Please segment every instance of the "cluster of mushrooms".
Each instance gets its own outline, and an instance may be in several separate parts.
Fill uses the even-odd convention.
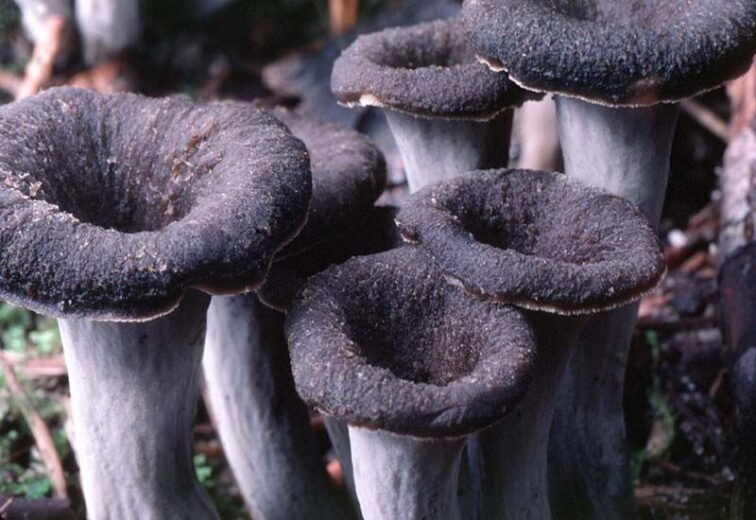
[[[639,298],[659,282],[665,267],[656,233],[666,182],[677,100],[717,86],[749,66],[756,46],[756,0],[637,2],[614,0],[466,0],[460,17],[359,37],[335,64],[331,87],[341,104],[382,107],[404,160],[411,196],[398,208],[374,206],[385,185],[385,162],[375,146],[354,132],[282,111],[236,102],[196,104],[182,96],[160,99],[58,88],[0,108],[0,298],[59,319],[70,381],[76,449],[89,518],[217,518],[217,512],[193,475],[190,428],[203,372],[209,405],[232,470],[254,519],[379,519],[626,518],[634,515],[620,406],[625,357]],[[566,174],[506,169],[513,107],[555,92]],[[321,411],[346,477],[346,491],[335,487],[325,473],[304,402]]]

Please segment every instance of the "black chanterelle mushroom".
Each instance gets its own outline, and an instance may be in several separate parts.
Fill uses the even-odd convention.
[[[523,87],[540,92],[556,92],[560,138],[564,154],[566,174],[624,197],[640,207],[655,227],[659,222],[668,175],[671,143],[677,115],[676,101],[715,87],[746,70],[756,49],[756,1],[752,0],[682,0],[629,2],[622,0],[466,0],[462,14],[470,42],[479,58]],[[552,439],[553,501],[560,516],[622,517],[635,514],[628,464],[622,410],[622,395],[627,351],[638,308],[631,306],[598,317],[586,328],[560,394],[565,405],[558,409]]]
[[[262,281],[275,252],[303,226],[311,189],[308,153],[275,118],[257,109],[217,104],[198,106],[186,98],[150,99],[134,95],[107,96],[63,87],[1,108],[0,118],[0,299],[59,318],[71,390],[78,459],[89,518],[217,518],[217,514],[194,476],[192,467],[190,427],[196,401],[208,293],[233,293],[252,289]]]
[[[356,489],[363,517],[367,520],[393,518],[439,520],[462,519],[457,484],[463,447],[472,433],[486,427],[503,417],[519,399],[531,374],[534,347],[532,331],[521,312],[509,306],[489,304],[472,298],[446,282],[427,256],[415,247],[404,247],[380,254],[355,258],[312,277],[296,299],[288,315],[286,328],[297,391],[305,400],[328,415],[347,421]]]
[[[527,93],[500,75],[493,74],[476,61],[473,52],[466,43],[460,21],[456,19],[448,21],[437,21],[404,28],[389,29],[360,37],[335,62],[332,77],[332,90],[340,104],[374,106],[383,108],[403,159],[410,190],[414,191],[426,185],[472,169],[506,166],[512,117],[511,108],[537,96]]]
[[[628,202],[571,180],[561,174],[521,170],[477,171],[427,188],[410,197],[396,219],[404,239],[419,243],[432,257],[447,280],[483,300],[512,304],[530,310],[527,316],[535,332],[538,348],[531,384],[519,405],[507,419],[479,434],[482,486],[481,518],[551,518],[547,492],[547,441],[560,378],[576,345],[577,336],[589,314],[631,302],[656,285],[665,269],[659,241],[641,213]]]
[[[283,332],[283,316],[264,308],[255,294],[213,298],[208,315],[208,329],[203,366],[210,404],[224,449],[242,493],[254,517],[271,519],[344,518],[349,512],[328,482],[316,441],[310,430],[308,412],[294,390]],[[352,248],[352,235],[372,235],[362,225],[373,211],[373,204],[384,189],[386,171],[382,153],[365,138],[352,130],[302,117],[283,110],[274,113],[310,151],[313,189],[307,223],[296,238],[277,254],[271,271],[278,274],[277,281],[265,281],[263,294],[272,295],[280,310],[284,310],[303,280],[287,276],[287,264],[319,267],[313,274],[333,263],[335,257],[341,261],[358,252]]]

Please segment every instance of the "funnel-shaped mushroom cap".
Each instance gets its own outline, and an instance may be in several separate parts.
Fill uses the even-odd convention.
[[[562,174],[522,170],[490,170],[472,172],[453,180],[424,189],[412,196],[398,215],[397,222],[404,239],[414,242],[420,242],[450,279],[476,295],[533,309],[568,314],[590,313],[610,309],[637,299],[657,284],[665,270],[661,245],[642,213],[627,201],[572,181]]]
[[[367,218],[375,201],[382,194],[386,181],[386,165],[382,153],[370,140],[355,131],[333,124],[316,121],[283,109],[277,109],[274,113],[298,139],[302,140],[310,153],[312,173],[312,194],[307,222],[295,240],[277,254],[277,259],[295,255],[326,239],[354,228]]]
[[[261,283],[274,254],[303,226],[311,190],[308,155],[303,144],[272,116],[257,109],[222,104],[196,105],[186,98],[150,99],[134,95],[105,95],[62,87],[0,109],[0,298],[46,314],[110,320],[137,320],[150,318],[174,308],[187,288],[194,287],[211,292],[239,292]]]
[[[410,27],[390,29],[359,37],[334,64],[332,76],[332,91],[341,103],[384,107],[418,116],[473,119],[489,119],[506,108],[518,105],[535,96],[522,90],[502,75],[493,73],[478,62],[467,43],[459,20],[426,23]]]
[[[299,255],[274,262],[263,285],[257,289],[257,295],[264,304],[279,311],[286,311],[297,293],[304,285],[308,278],[324,270],[329,266],[342,263],[353,257],[373,254],[389,250],[403,245],[403,241],[395,224],[394,219],[398,210],[393,207],[374,207],[370,212],[367,218],[354,229],[330,237]]]
[[[480,56],[490,63],[507,71],[512,79],[530,90],[555,92],[603,103],[627,105],[649,105],[657,102],[678,100],[715,87],[736,76],[747,68],[756,49],[756,0],[467,0],[463,7],[463,19],[472,45]]]
[[[287,317],[286,328],[294,377],[299,394],[310,404],[330,415],[344,419],[350,424],[421,437],[441,437],[462,435],[489,425],[503,416],[522,394],[534,359],[534,336],[522,313],[511,307],[476,300],[446,282],[427,256],[416,247],[405,247],[371,256],[355,258],[314,276],[298,296]]]

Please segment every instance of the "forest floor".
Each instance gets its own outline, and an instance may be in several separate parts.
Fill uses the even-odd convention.
[[[719,193],[716,180],[727,142],[683,109],[673,148],[672,173],[662,226],[669,271],[663,284],[643,300],[639,322],[632,344],[628,366],[625,405],[637,498],[644,518],[727,518],[729,496],[736,476],[735,423],[727,370],[724,366],[716,265]],[[233,12],[201,26],[172,27],[167,32],[149,31],[144,44],[136,53],[91,71],[74,61],[57,65],[50,83],[83,85],[106,90],[135,90],[152,95],[184,93],[201,100],[224,98],[275,100],[259,79],[262,67],[297,46],[316,44],[324,38],[327,17],[323,5],[314,2],[310,12],[297,14],[294,23],[280,21],[292,14],[262,7],[266,2],[253,2],[256,14]],[[5,506],[3,496],[41,499],[52,496],[54,485],[29,422],[29,408],[41,415],[50,433],[65,471],[65,484],[72,509],[82,511],[75,459],[69,443],[68,400],[66,373],[55,321],[1,303],[0,308],[0,354],[8,362],[0,379],[0,519]],[[242,502],[237,494],[215,433],[204,409],[200,409],[194,431],[196,475],[219,505],[223,518],[247,518]],[[33,49],[20,30],[18,13],[10,3],[0,0],[0,102],[11,102],[15,79],[22,76]],[[695,99],[697,103],[725,127],[729,118],[729,102],[723,89]],[[23,395],[6,384],[9,370],[20,379]]]

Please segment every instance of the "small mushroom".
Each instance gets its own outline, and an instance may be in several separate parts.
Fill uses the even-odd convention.
[[[150,99],[134,95],[103,95],[71,88],[59,88],[0,108],[0,299],[59,318],[71,391],[78,460],[89,518],[218,518],[192,469],[190,428],[195,408],[208,294],[237,293],[256,287],[263,280],[274,253],[304,224],[310,192],[310,173],[307,151],[276,119],[260,110],[213,104],[199,107],[186,98]]]
[[[504,77],[492,73],[476,61],[472,51],[465,42],[462,25],[456,20],[436,21],[405,28],[390,29],[359,37],[335,62],[332,77],[332,90],[339,102],[348,105],[374,106],[383,108],[405,165],[410,191],[415,191],[426,185],[472,169],[507,166],[512,116],[511,108],[536,95],[526,93]]]
[[[531,374],[534,355],[533,335],[522,313],[511,307],[478,301],[445,282],[441,274],[418,248],[404,247],[380,254],[355,258],[312,277],[287,314],[286,331],[297,390],[306,401],[327,415],[347,421],[356,488],[363,517],[367,520],[391,518],[420,519],[463,519],[457,494],[460,463],[466,440],[471,434],[496,422],[518,401]]]
[[[576,346],[577,337],[589,314],[613,308],[637,299],[656,285],[665,269],[659,241],[641,213],[628,202],[568,179],[562,174],[521,170],[493,170],[473,172],[422,190],[409,198],[396,220],[404,239],[420,244],[434,260],[447,280],[480,299],[514,305],[529,310],[527,316],[537,339],[537,351],[532,380],[525,395],[509,417],[478,435],[482,478],[481,518],[550,518],[547,478],[547,442],[560,379]]]
[[[255,294],[214,298],[210,306],[203,366],[210,406],[228,460],[246,502],[254,517],[273,519],[346,518],[349,514],[349,506],[330,485],[318,454],[317,442],[310,430],[306,408],[294,390],[283,332],[283,316],[264,308]],[[343,261],[356,252],[350,245],[359,241],[353,236],[369,234],[363,226],[385,184],[385,162],[376,147],[355,131],[301,117],[283,110],[275,110],[276,114],[305,145],[310,152],[313,190],[307,223],[295,239],[278,252],[272,268],[274,280],[266,280],[261,295],[271,295],[276,307],[283,312],[303,280],[287,274],[310,275],[336,261]]]
[[[716,87],[746,70],[756,49],[756,4],[753,0],[643,1],[601,0],[548,2],[543,0],[468,0],[463,7],[463,18],[471,44],[479,58],[526,89],[557,94],[558,123],[567,174],[590,185],[603,188],[640,206],[654,227],[659,223],[667,182],[671,144],[677,116],[677,101]],[[564,405],[558,411],[552,438],[555,515],[567,517],[623,517],[636,515],[628,462],[622,408],[622,393],[627,352],[638,309],[632,306],[596,317],[581,339],[581,344],[561,391]]]

